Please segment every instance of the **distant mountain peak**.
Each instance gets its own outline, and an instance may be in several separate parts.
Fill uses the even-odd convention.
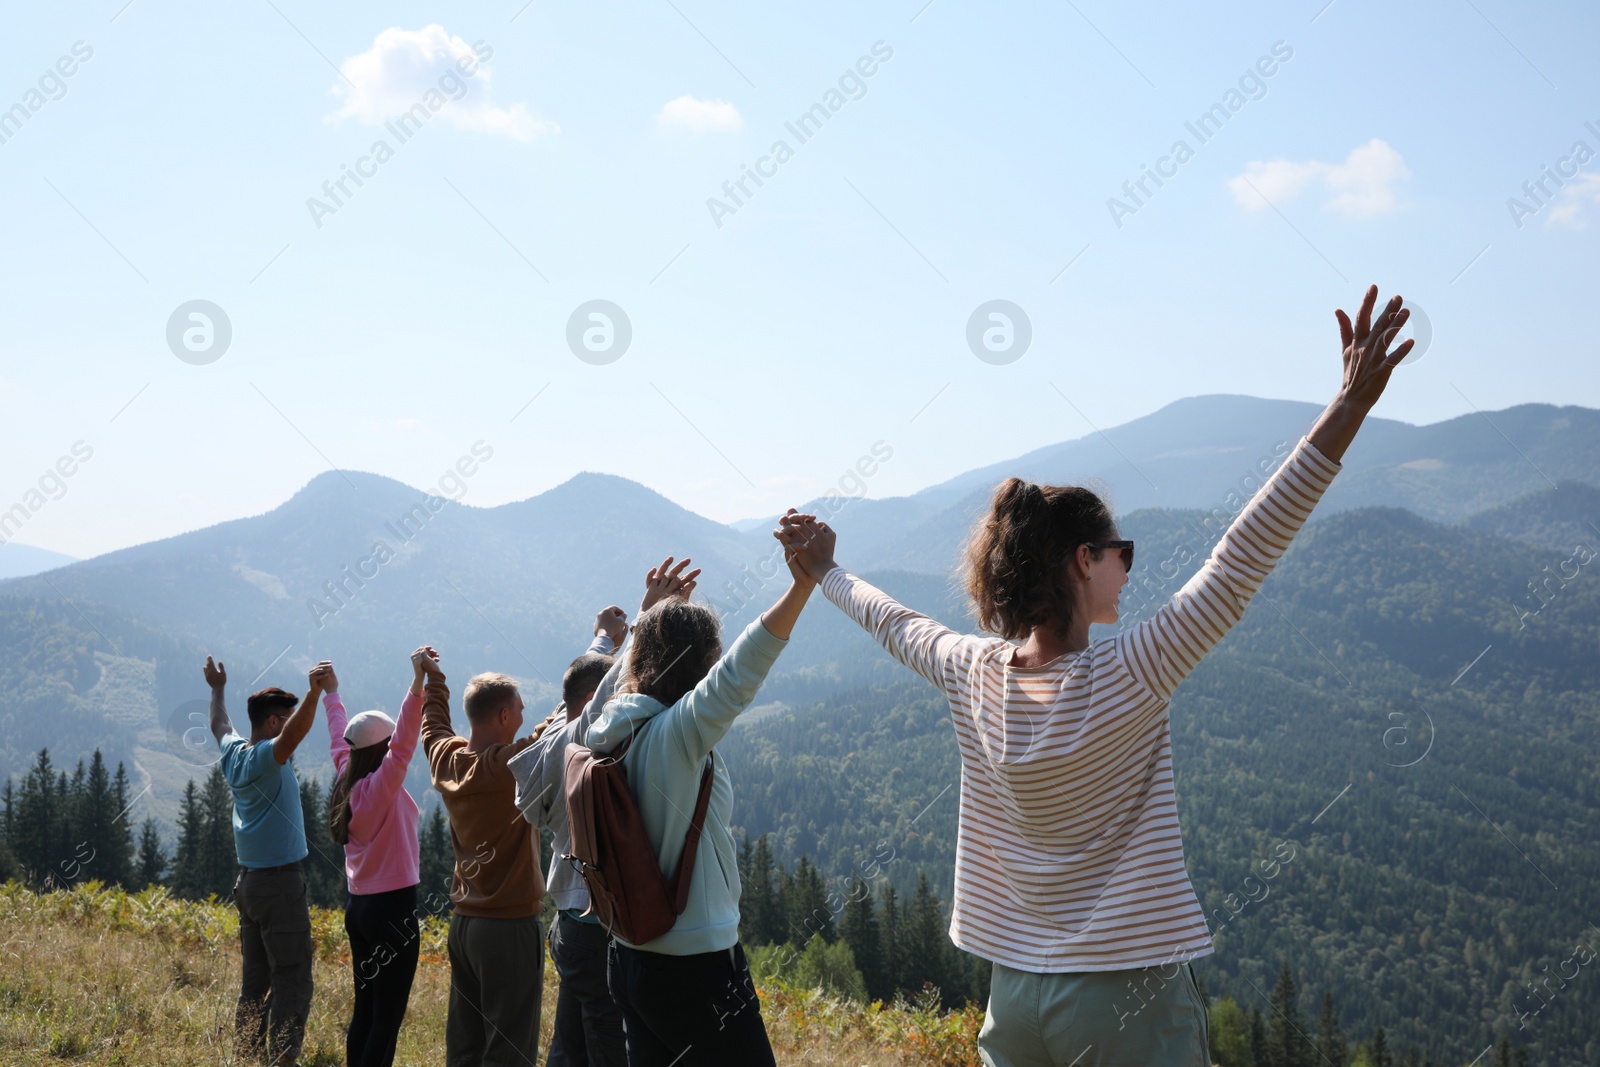
[[[436,492],[435,488],[417,489],[390,477],[363,471],[334,469],[317,474],[291,497],[289,503],[305,498],[324,499],[330,496],[346,497],[353,493],[374,492],[387,496],[398,494],[421,496]]]
[[[578,472],[551,490],[552,492],[571,487],[576,488],[604,487],[613,488],[624,488],[652,493],[656,492],[647,486],[635,480],[607,472],[584,470]]]

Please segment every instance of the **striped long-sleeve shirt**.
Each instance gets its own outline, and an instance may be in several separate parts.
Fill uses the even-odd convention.
[[[873,635],[894,657],[939,687],[949,703],[963,768],[951,938],[961,948],[992,961],[1031,972],[1101,971],[1160,965],[1212,953],[1210,933],[1186,871],[1175,802],[1168,709],[1176,686],[1236,622],[1340,469],[1304,439],[1237,517],[1198,573],[1148,620],[1035,668],[1010,666],[1014,646],[1002,638],[963,635],[900,605],[875,587],[836,567],[823,578],[823,593]]]

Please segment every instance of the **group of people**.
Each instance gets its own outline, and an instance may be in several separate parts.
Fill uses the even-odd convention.
[[[1134,557],[1104,502],[1087,488],[1005,481],[964,547],[964,583],[985,636],[960,634],[904,606],[835,563],[836,534],[824,520],[790,509],[774,530],[790,570],[790,586],[724,650],[719,614],[691,598],[700,571],[670,557],[649,571],[634,622],[614,605],[596,615],[594,642],[566,669],[557,711],[521,738],[524,707],[515,678],[493,673],[472,677],[463,695],[468,736],[455,733],[439,652],[427,645],[411,654],[412,682],[396,720],[377,710],[347,717],[331,661],[312,668],[304,697],[269,687],[248,697],[249,737],[234,731],[224,705],[225,667],[207,657],[212,726],[233,795],[242,968],[235,1034],[241,1057],[296,1063],[312,998],[312,940],[302,861],[309,853],[292,759],[323,703],[337,777],[328,802],[329,839],[344,847],[354,1004],[345,1042],[350,1067],[392,1064],[418,962],[419,808],[402,783],[420,740],[449,821],[454,854],[446,1056],[448,1066],[536,1064],[545,966],[539,910],[548,891],[557,909],[548,940],[560,985],[548,1064],[749,1067],[775,1063],[739,934],[740,881],[732,829],[734,787],[715,746],[754,699],[816,588],[900,661],[937,687],[949,703],[962,769],[951,939],[994,966],[979,1051],[987,1067],[1209,1063],[1205,1015],[1191,961],[1213,951],[1204,915],[1186,873],[1175,805],[1168,709],[1176,687],[1237,621],[1337,473],[1345,451],[1413,342],[1389,350],[1408,315],[1397,296],[1374,318],[1375,285],[1354,320],[1337,310],[1345,374],[1332,402],[1232,524],[1201,569],[1147,621],[1091,642],[1090,624],[1113,624]],[[596,919],[572,851],[564,775],[570,746],[624,753],[627,782],[662,875],[674,876],[696,823],[704,846],[675,925],[652,941],[630,945]],[[1116,1002],[1158,973],[1162,978],[1131,1022]],[[539,870],[539,831],[555,837],[549,874]],[[703,817],[692,815],[708,768],[712,784]]]

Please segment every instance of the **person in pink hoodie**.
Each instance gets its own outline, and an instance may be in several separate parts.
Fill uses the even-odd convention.
[[[437,662],[437,654],[427,645],[412,654],[413,682],[402,702],[398,722],[380,711],[365,711],[347,720],[330,662],[323,697],[336,776],[328,801],[329,830],[333,841],[343,847],[349,897],[344,924],[350,940],[355,986],[354,1008],[346,1037],[348,1067],[391,1067],[418,961],[419,807],[402,785],[420,734],[424,681],[423,658]]]

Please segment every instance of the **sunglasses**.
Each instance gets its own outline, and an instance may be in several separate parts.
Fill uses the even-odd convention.
[[[1120,550],[1126,573],[1131,571],[1134,555],[1134,542],[1130,540],[1111,540],[1107,541],[1085,542],[1085,546],[1095,550],[1100,550],[1110,548]]]

